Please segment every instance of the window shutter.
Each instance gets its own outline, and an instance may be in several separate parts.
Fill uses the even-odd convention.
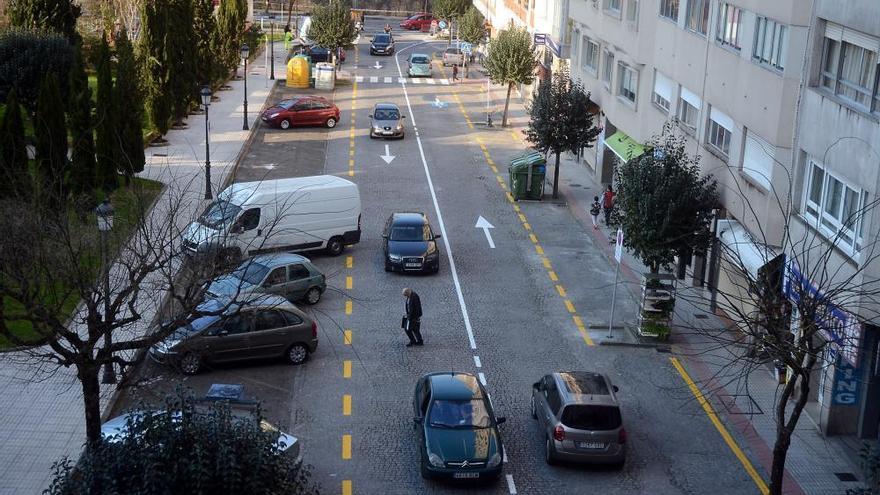
[[[734,127],[735,128],[733,120],[728,116],[719,110],[715,107],[711,108],[710,116],[711,120],[712,120],[733,134]]]
[[[875,52],[880,52],[880,39],[874,37],[848,28],[844,28],[842,38],[845,42],[865,48],[867,50]]]
[[[656,93],[666,100],[670,102],[672,101],[672,92],[673,84],[671,80],[663,75],[659,72],[655,72],[655,77],[654,92]]]
[[[692,106],[698,110],[701,109],[701,99],[695,94],[688,90],[682,86],[681,89],[681,98],[687,102]]]
[[[750,131],[746,133],[746,139],[743,157],[743,171],[766,189],[770,191],[771,185],[770,180],[772,176],[774,162],[773,157],[776,151],[775,147],[755,134]]]

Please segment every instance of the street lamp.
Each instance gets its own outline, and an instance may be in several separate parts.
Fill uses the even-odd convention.
[[[249,48],[246,43],[243,43],[240,49],[240,53],[241,57],[244,62],[244,81],[243,120],[243,130],[249,130],[247,111],[247,63],[249,52]]]
[[[274,27],[275,17],[274,13],[269,15],[270,21],[270,80],[275,80],[274,67]]]
[[[101,244],[102,264],[104,271],[103,277],[104,291],[104,322],[106,326],[105,331],[105,346],[109,349],[112,345],[112,332],[109,327],[111,322],[110,309],[110,287],[109,274],[110,268],[108,258],[108,236],[113,226],[113,221],[114,209],[108,199],[104,199],[102,203],[96,208],[97,225],[101,238]],[[112,361],[108,361],[105,365],[102,378],[102,383],[109,384],[113,384],[117,382]],[[108,356],[108,360],[112,357],[112,353]]]
[[[205,199],[212,199],[210,172],[210,159],[209,118],[209,107],[212,93],[208,85],[206,85],[201,88],[200,93],[201,99],[204,106],[205,114],[206,155],[205,166]]]

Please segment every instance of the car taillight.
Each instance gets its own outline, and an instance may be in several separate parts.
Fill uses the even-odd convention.
[[[317,339],[318,333],[317,331],[318,329],[316,322],[313,321],[312,324],[311,329],[312,327],[312,337]]]
[[[553,436],[555,440],[559,441],[563,441],[565,438],[565,432],[562,426],[561,425],[557,425],[554,430],[553,432]]]
[[[627,433],[625,429],[626,428],[621,427],[619,431],[618,442],[622,444],[626,443],[627,439]]]

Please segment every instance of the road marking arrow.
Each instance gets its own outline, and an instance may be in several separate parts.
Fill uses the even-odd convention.
[[[396,157],[397,156],[390,155],[389,145],[387,143],[385,146],[385,154],[380,156],[385,162],[386,164],[390,164]]]
[[[254,168],[261,168],[269,170],[274,170],[272,169],[276,168],[276,164],[272,163],[268,163],[270,164],[258,165],[254,165]]]
[[[435,100],[431,104],[436,108],[446,108],[447,104],[447,103],[440,101],[438,96],[435,96]]]
[[[381,69],[382,67],[378,61],[376,61],[374,68],[377,69]]]
[[[476,223],[475,228],[479,228],[483,229],[485,235],[488,242],[490,248],[494,249],[495,245],[490,233],[489,230],[495,227],[480,215]]]

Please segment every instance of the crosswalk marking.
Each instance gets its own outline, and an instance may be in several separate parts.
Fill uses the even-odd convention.
[[[411,80],[412,84],[422,84],[423,82],[423,80],[418,78],[412,78]]]
[[[385,77],[384,78],[384,83],[390,83],[392,82],[392,78],[388,76],[387,76]]]
[[[411,78],[387,76],[354,76],[354,82],[359,83],[369,82],[372,83],[397,84],[416,84],[439,85],[450,85],[450,81],[445,78],[441,79],[427,78]]]
[[[444,78],[445,79],[441,79],[440,81],[442,85],[449,85],[450,83],[448,79]]]
[[[378,76],[371,76],[370,78],[370,82],[373,83],[377,83],[378,81]]]
[[[398,77],[397,80],[398,84],[401,84],[406,83],[407,79],[407,78],[402,77]]]
[[[435,84],[435,80],[432,78],[428,78],[427,80],[426,78],[426,83],[429,84]]]

